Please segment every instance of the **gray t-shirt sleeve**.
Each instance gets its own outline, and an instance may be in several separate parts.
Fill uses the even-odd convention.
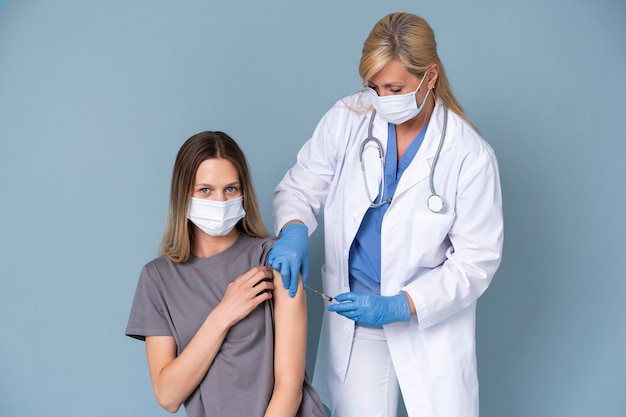
[[[166,309],[162,292],[152,274],[158,274],[157,270],[152,263],[144,266],[139,279],[125,333],[128,336],[144,341],[146,336],[173,336],[171,328],[166,317]]]
[[[277,239],[273,237],[272,238],[268,238],[264,240],[261,246],[262,250],[261,257],[260,261],[261,265],[268,266],[268,260],[269,254],[271,250]]]

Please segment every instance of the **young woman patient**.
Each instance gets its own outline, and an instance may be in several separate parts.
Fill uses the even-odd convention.
[[[189,138],[180,149],[174,165],[168,219],[159,257],[145,265],[140,276],[126,331],[126,335],[145,341],[148,365],[154,393],[160,405],[170,412],[175,412],[184,404],[188,417],[326,416],[323,406],[305,374],[305,364],[307,327],[305,295],[301,285],[293,299],[283,287],[280,275],[266,265],[266,258],[275,240],[269,237],[261,218],[245,156],[233,139],[221,132],[203,132]]]

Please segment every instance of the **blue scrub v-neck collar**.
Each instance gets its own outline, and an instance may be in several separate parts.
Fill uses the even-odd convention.
[[[428,122],[426,124],[413,140],[398,162],[397,157],[397,145],[395,125],[390,123],[388,125],[388,136],[387,151],[385,159],[385,173],[386,183],[390,186],[397,183],[405,170],[413,160],[423,141],[428,127]]]

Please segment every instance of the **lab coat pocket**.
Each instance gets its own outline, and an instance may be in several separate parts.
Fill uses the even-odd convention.
[[[329,268],[325,265],[323,265],[321,270],[322,274],[322,290],[327,294],[333,297],[340,293],[344,292],[342,284],[342,280],[340,280],[339,276],[333,273],[329,272]]]
[[[475,328],[475,314],[474,309],[470,307],[439,323],[424,329],[420,330],[420,334],[425,353],[430,367],[436,372],[443,375],[451,374],[472,365],[475,365],[476,360],[475,355],[475,338],[474,334]]]
[[[450,245],[448,234],[451,228],[454,218],[453,214],[434,213],[429,212],[416,212],[410,219],[411,222],[406,229],[408,234],[407,239],[410,243],[410,248],[409,261],[413,267],[435,267],[441,264],[445,255],[445,251]]]

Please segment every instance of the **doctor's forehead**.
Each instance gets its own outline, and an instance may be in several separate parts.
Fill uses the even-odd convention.
[[[416,80],[416,76],[407,70],[405,66],[400,61],[394,60],[384,66],[380,71],[375,74],[368,80],[368,84],[373,84],[377,86],[385,86],[397,84],[402,84]]]

